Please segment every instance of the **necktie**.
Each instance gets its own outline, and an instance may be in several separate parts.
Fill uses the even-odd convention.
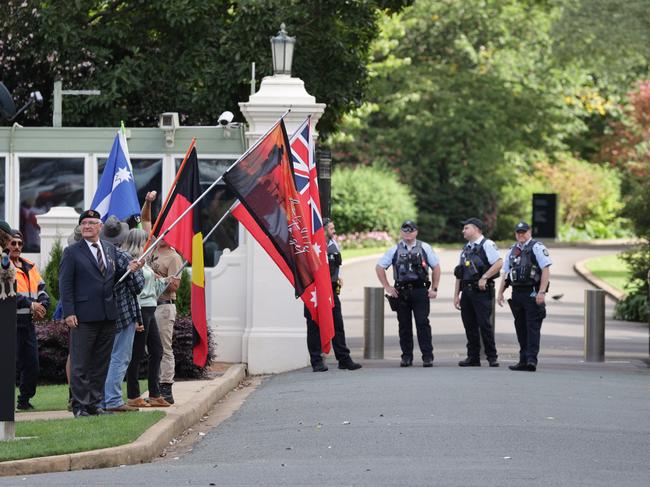
[[[98,243],[93,243],[92,246],[96,249],[97,253],[97,259],[99,267],[100,272],[103,274],[105,273],[105,266],[101,251]]]

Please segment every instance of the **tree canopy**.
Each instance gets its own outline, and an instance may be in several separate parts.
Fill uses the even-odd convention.
[[[65,89],[101,89],[101,97],[67,97],[64,104],[64,124],[89,126],[118,125],[121,119],[131,126],[153,125],[163,111],[178,111],[183,124],[214,124],[223,110],[239,111],[237,102],[246,100],[250,89],[250,64],[255,61],[258,78],[272,73],[269,38],[276,34],[283,21],[290,35],[297,37],[293,73],[304,80],[310,93],[329,106],[318,128],[324,133],[330,132],[344,113],[361,102],[367,79],[366,63],[369,46],[378,34],[378,19],[381,11],[395,11],[412,2],[408,0],[376,0],[360,2],[342,2],[334,0],[132,0],[79,0],[60,2],[37,0],[7,0],[0,12],[0,66],[4,82],[18,99],[25,99],[31,91],[39,89],[47,99],[43,107],[26,115],[25,124],[49,125],[52,111],[51,96],[54,80],[61,79]]]

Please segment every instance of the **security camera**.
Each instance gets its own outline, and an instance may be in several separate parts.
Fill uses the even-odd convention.
[[[174,130],[179,127],[179,118],[177,112],[165,112],[160,115],[159,124],[159,128],[165,130]]]
[[[223,126],[227,126],[230,125],[234,118],[234,114],[232,112],[228,111],[224,111],[219,117],[218,119],[218,123]]]

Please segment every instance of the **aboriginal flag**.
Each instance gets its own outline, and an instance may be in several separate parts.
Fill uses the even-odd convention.
[[[193,358],[194,364],[200,367],[205,366],[208,354],[207,322],[206,315],[203,245],[203,238],[201,226],[200,206],[196,205],[191,211],[162,238],[171,246],[187,261],[192,265],[191,304],[191,315],[194,327],[194,337]],[[163,234],[192,204],[201,194],[197,154],[193,146],[185,164],[181,166],[176,185],[173,190],[153,232],[157,236]]]

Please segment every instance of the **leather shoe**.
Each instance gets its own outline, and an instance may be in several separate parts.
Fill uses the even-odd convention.
[[[113,413],[100,407],[95,407],[97,408],[90,408],[89,407],[88,412],[91,416],[96,415],[102,415],[113,414]]]
[[[130,406],[138,408],[151,407],[151,404],[146,401],[141,397],[137,397],[139,398],[132,399],[128,399],[127,401],[127,405]]]
[[[524,371],[528,370],[527,367],[528,366],[524,363],[520,362],[516,364],[508,366],[509,369],[515,371]]]
[[[148,400],[147,406],[154,407],[169,407],[172,405],[166,401],[162,396],[160,397],[152,397],[150,396]]]
[[[489,365],[491,367],[499,367],[500,364],[499,363],[497,360],[498,359],[488,359]]]
[[[139,408],[127,405],[128,404],[122,404],[122,405],[115,407],[107,408],[107,411],[112,412],[130,412],[139,411]],[[98,408],[98,410],[97,414],[103,414],[98,411],[102,408]]]
[[[463,360],[458,362],[458,366],[463,367],[481,367],[480,360],[472,359],[468,357],[467,358]]]
[[[21,411],[32,410],[34,409],[34,406],[28,401],[24,402],[18,402],[16,406],[16,409]]]
[[[81,409],[74,412],[74,418],[87,417],[92,416],[85,410]]]
[[[412,366],[412,364],[413,360],[408,358],[402,358],[400,363],[400,367],[408,367]]]
[[[340,361],[338,365],[338,369],[356,370],[362,368],[362,365],[353,361],[352,359],[348,357],[348,358],[349,359]]]
[[[312,364],[312,368],[313,372],[323,372],[328,371],[328,367],[323,362],[319,362],[313,365]]]
[[[427,359],[423,359],[423,367],[427,368],[429,367],[433,367],[433,358],[425,358]]]
[[[526,364],[526,370],[531,372],[535,372],[536,370],[536,363],[535,363],[530,362]]]

